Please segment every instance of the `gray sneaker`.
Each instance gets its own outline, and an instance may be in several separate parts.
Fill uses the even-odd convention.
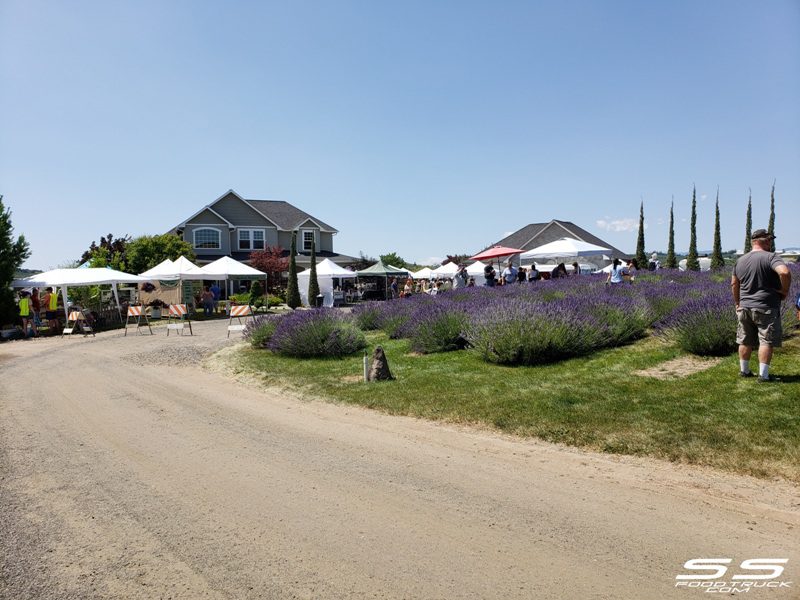
[[[772,375],[768,375],[767,377],[758,377],[758,383],[777,383],[781,381],[781,379]]]

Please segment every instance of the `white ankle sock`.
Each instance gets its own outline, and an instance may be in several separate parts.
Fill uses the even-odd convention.
[[[740,359],[740,370],[742,373],[746,373],[750,372],[749,361],[750,360],[746,360]]]
[[[769,377],[769,364],[761,363],[759,363],[759,375],[760,377],[765,379]]]

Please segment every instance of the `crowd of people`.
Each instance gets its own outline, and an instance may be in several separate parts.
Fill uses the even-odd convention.
[[[392,298],[403,298],[418,294],[436,295],[440,293],[455,289],[473,287],[480,285],[492,287],[516,284],[533,283],[538,281],[563,278],[580,275],[581,271],[579,263],[573,262],[569,270],[565,263],[559,263],[550,271],[540,271],[535,264],[528,267],[516,267],[510,259],[499,274],[492,263],[485,265],[482,281],[476,281],[476,278],[468,273],[466,265],[460,265],[452,278],[416,279],[408,277],[403,284],[398,278],[391,278],[389,285],[390,294]]]

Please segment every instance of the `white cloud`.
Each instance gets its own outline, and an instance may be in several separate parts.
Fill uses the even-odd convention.
[[[613,220],[607,219],[596,220],[596,225],[600,228],[610,232],[634,232],[638,231],[638,219],[632,218],[626,218]],[[645,222],[645,229],[647,229],[647,225]]]

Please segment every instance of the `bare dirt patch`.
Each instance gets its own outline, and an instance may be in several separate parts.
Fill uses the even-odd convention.
[[[691,356],[682,356],[674,359],[644,370],[633,372],[636,375],[660,379],[683,378],[698,372],[706,370],[720,363],[722,358],[703,358]]]

